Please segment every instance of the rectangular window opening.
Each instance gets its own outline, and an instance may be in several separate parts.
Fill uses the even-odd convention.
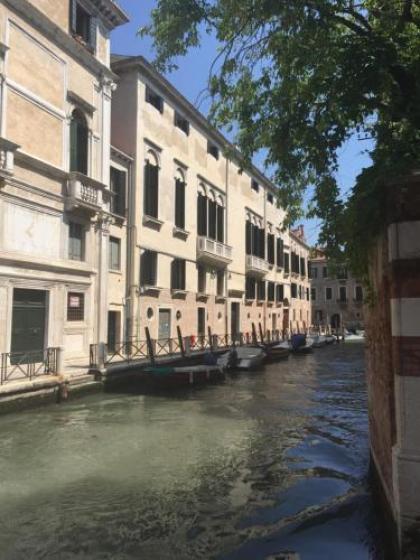
[[[68,292],[67,303],[67,321],[84,321],[85,294],[81,293],[73,292]]]

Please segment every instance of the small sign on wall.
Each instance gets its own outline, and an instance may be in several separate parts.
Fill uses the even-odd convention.
[[[81,297],[72,295],[72,296],[69,297],[69,307],[74,308],[78,308],[81,306],[80,303],[80,298]]]

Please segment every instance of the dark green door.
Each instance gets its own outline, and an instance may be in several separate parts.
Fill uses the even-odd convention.
[[[18,353],[37,352],[30,361],[40,361],[42,358],[42,352],[45,347],[46,321],[47,292],[40,290],[14,289],[13,298],[13,311],[12,326],[11,349],[11,353]]]

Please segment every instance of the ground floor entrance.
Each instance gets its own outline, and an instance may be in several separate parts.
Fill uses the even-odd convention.
[[[159,317],[158,336],[159,340],[168,339],[171,337],[171,309],[159,309]]]
[[[232,302],[231,305],[231,334],[232,336],[236,336],[239,334],[240,330],[240,304],[236,302]]]
[[[42,359],[43,351],[47,344],[47,312],[48,292],[43,290],[23,289],[15,288],[13,292],[12,328],[11,337],[11,353],[36,353],[30,358],[37,361]]]
[[[108,311],[108,334],[107,338],[108,350],[110,352],[115,352],[118,344],[121,340],[121,313],[117,311]]]

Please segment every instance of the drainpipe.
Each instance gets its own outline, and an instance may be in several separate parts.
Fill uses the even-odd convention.
[[[128,174],[128,195],[127,199],[128,203],[127,222],[127,262],[126,285],[126,320],[125,324],[126,328],[125,339],[130,341],[134,336],[134,299],[137,294],[137,287],[134,280],[135,266],[135,258],[137,231],[135,223],[136,201],[136,192],[134,178],[133,163],[130,163]]]
[[[229,222],[228,218],[229,210],[229,160],[230,159],[226,158],[225,175],[225,188],[226,194],[225,217],[225,239],[226,245],[229,245],[229,233],[228,228]],[[229,307],[228,286],[229,265],[227,265],[226,270],[225,287],[226,291],[225,306],[225,335],[229,334],[229,322],[228,313]]]

